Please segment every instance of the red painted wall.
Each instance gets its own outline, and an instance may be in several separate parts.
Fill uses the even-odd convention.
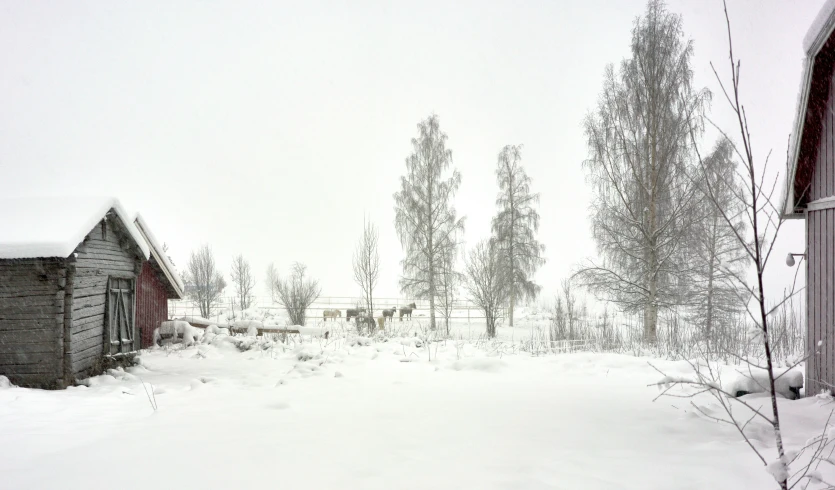
[[[146,348],[153,345],[153,331],[164,321],[168,319],[168,298],[165,286],[158,276],[150,261],[145,261],[137,281],[136,296],[136,307],[135,320],[140,331],[141,347]]]
[[[835,195],[835,115],[832,111],[835,107],[835,74],[831,74],[829,79],[830,89],[823,113],[817,155],[812,173],[812,178],[809,190],[809,201],[815,200]]]

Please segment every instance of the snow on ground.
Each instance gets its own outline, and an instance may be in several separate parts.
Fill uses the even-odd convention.
[[[90,488],[114,481],[123,489],[174,488],[449,489],[672,489],[771,489],[775,482],[732,427],[714,422],[690,408],[686,400],[664,398],[654,402],[660,375],[642,358],[611,354],[576,353],[534,357],[521,353],[506,355],[499,347],[460,341],[423,345],[414,337],[392,338],[385,342],[362,338],[308,338],[302,343],[267,343],[241,337],[218,336],[208,345],[155,349],[142,354],[142,365],[90,379],[87,384],[58,392],[0,387],[0,487],[9,489]],[[829,411],[822,399],[810,398],[781,402],[788,444],[799,446],[823,426]],[[673,377],[689,374],[687,362],[651,361]],[[759,446],[773,446],[763,425],[754,421],[748,431]],[[707,397],[697,400],[709,412],[716,409]],[[153,390],[158,410],[154,411],[145,390]],[[252,349],[241,353],[234,343],[250,345]],[[752,404],[764,400],[761,395],[749,395]]]

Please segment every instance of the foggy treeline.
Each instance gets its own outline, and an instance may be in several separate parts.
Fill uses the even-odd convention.
[[[548,339],[556,341],[595,337],[599,344],[612,344],[620,333],[615,318],[628,317],[630,328],[639,325],[641,343],[674,349],[684,332],[691,341],[722,343],[744,331],[750,294],[746,278],[751,266],[745,243],[753,223],[741,197],[744,189],[736,145],[722,130],[716,141],[704,141],[713,93],[693,84],[693,41],[685,36],[682,16],[669,12],[662,1],[651,0],[632,28],[629,57],[605,67],[600,97],[583,122],[588,155],[582,163],[593,196],[588,221],[597,249],[596,257],[577,263],[549,303]],[[545,246],[536,239],[540,223],[539,196],[523,165],[522,144],[497,145],[495,213],[489,234],[468,247],[464,243],[466,218],[457,213],[454,200],[464,178],[455,166],[449,137],[441,128],[440,116],[433,114],[418,123],[398,191],[393,195],[395,228],[402,247],[399,287],[405,296],[428,302],[428,328],[435,331],[443,318],[442,333],[449,335],[455,300],[466,299],[483,311],[488,338],[496,335],[498,325],[513,327],[517,305],[543,304],[535,275],[545,261]],[[374,292],[380,273],[380,255],[377,224],[366,222],[353,255],[351,274],[358,287],[357,306],[375,318]],[[207,246],[192,254],[185,276],[188,294],[206,317],[216,307],[225,283]],[[231,263],[236,307],[243,310],[253,306],[255,281],[247,261],[239,254]],[[271,263],[264,278],[272,301],[285,304],[280,290],[288,288]],[[584,296],[588,292],[598,300],[596,310],[590,313]],[[304,266],[295,266],[292,275],[304,274]]]

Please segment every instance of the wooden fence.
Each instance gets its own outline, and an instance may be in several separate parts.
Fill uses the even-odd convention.
[[[322,318],[324,309],[337,309],[341,311],[344,319],[346,309],[356,308],[360,301],[355,297],[337,296],[319,297],[308,309],[308,319]],[[417,305],[412,318],[430,318],[428,300],[421,300],[402,298],[383,297],[374,299],[375,310],[374,315],[380,316],[382,310],[394,307],[398,308],[413,303]],[[484,320],[485,316],[482,310],[469,300],[460,299],[454,301],[450,320]],[[224,297],[212,311],[211,320],[223,320],[227,317],[241,318],[241,312],[233,297]],[[173,318],[187,316],[200,317],[200,309],[198,305],[189,299],[169,301],[169,315]],[[256,297],[253,302],[253,309],[262,310],[275,314],[283,311],[283,307],[267,297]],[[435,314],[437,319],[443,318],[443,314],[441,309],[436,303]]]

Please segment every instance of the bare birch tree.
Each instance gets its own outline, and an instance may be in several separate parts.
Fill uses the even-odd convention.
[[[447,135],[440,130],[438,117],[433,115],[418,124],[418,136],[412,139],[413,152],[406,160],[407,173],[401,179],[401,190],[395,193],[395,226],[406,256],[402,261],[403,272],[400,282],[401,290],[419,299],[428,299],[430,307],[430,327],[433,331],[436,327],[435,305],[440,291],[440,276],[448,255],[453,254],[458,245],[457,238],[464,231],[464,218],[457,218],[452,200],[461,183],[461,176],[454,168],[446,179],[443,174],[448,171],[452,160],[452,153],[447,147]]]
[[[568,339],[574,340],[577,332],[578,323],[578,317],[577,298],[574,292],[570,278],[561,280],[561,287],[565,309],[565,313]]]
[[[723,262],[718,263],[744,293],[740,295],[739,300],[753,325],[749,335],[762,346],[762,361],[755,362],[734,353],[736,358],[744,363],[744,369],[752,383],[770,395],[768,408],[753,405],[726,390],[719,375],[708,362],[703,366],[692,364],[695,378],[665,377],[660,384],[666,394],[675,386],[684,385],[695,387],[696,391],[689,394],[672,394],[677,397],[691,397],[704,392],[709,392],[725,411],[726,418],[707,413],[694,403],[694,407],[707,417],[734,427],[774,478],[781,489],[807,488],[812,465],[827,458],[821,451],[831,445],[826,422],[821,435],[797,451],[788,452],[784,444],[778,398],[784,397],[777,393],[775,382],[788,372],[779,373],[774,361],[774,339],[771,317],[794,293],[794,284],[790,293],[773,307],[767,307],[763,278],[773,252],[777,237],[785,221],[781,217],[782,203],[775,199],[776,181],[773,185],[765,182],[770,154],[765,157],[759,175],[752,145],[750,129],[745,109],[740,100],[740,62],[734,57],[729,16],[725,5],[724,13],[727,27],[730,69],[730,85],[724,84],[711,63],[723,93],[735,116],[740,144],[732,144],[732,152],[742,163],[741,177],[745,184],[738,187],[724,175],[717,182],[709,177],[704,179],[704,186],[709,198],[715,205],[722,220],[735,237],[748,263],[756,273],[755,284],[749,284],[745,277],[737,274]],[[762,422],[770,428],[769,435],[775,439],[776,458],[768,458],[765,453],[767,449],[753,445],[745,431],[753,419]],[[736,189],[734,193],[737,203],[729,206],[724,201],[723,190],[724,186]],[[750,234],[743,234],[738,225],[739,217],[734,213],[741,208],[746,227],[750,227]],[[708,177],[712,170],[708,160],[699,158],[700,168]],[[743,406],[750,411],[742,418],[734,413],[733,406]],[[809,450],[813,451],[811,462],[800,465],[800,457]],[[714,125],[728,141],[727,132]],[[834,488],[831,484],[824,482],[826,488]]]
[[[189,298],[198,305],[202,317],[207,318],[211,316],[213,308],[218,305],[221,300],[221,295],[226,286],[226,282],[222,275],[217,268],[211,248],[207,245],[203,245],[196,251],[191,252],[185,273],[186,283],[191,285],[188,294]]]
[[[376,226],[372,223],[364,223],[363,232],[353,256],[353,273],[355,282],[360,286],[362,292],[364,304],[369,317],[373,317],[374,306],[373,301],[373,292],[379,277],[379,259],[378,248],[379,234]]]
[[[292,323],[301,326],[305,325],[306,317],[306,311],[320,295],[321,291],[318,281],[306,276],[306,266],[297,262],[293,264],[290,276],[286,279],[277,278],[275,282],[275,288],[278,299],[288,314]]]
[[[254,294],[254,290],[256,282],[252,273],[251,267],[248,261],[244,257],[240,254],[232,259],[231,274],[232,282],[235,288],[236,299],[235,300],[241,310],[245,310],[251,307],[253,303]]]
[[[539,228],[540,216],[535,206],[539,203],[539,194],[530,192],[531,179],[521,166],[521,145],[507,145],[499,152],[496,173],[500,190],[496,202],[499,210],[492,222],[492,229],[497,241],[510,284],[508,311],[509,326],[514,327],[514,306],[518,300],[534,300],[542,288],[533,282],[532,277],[536,271],[544,262],[542,255],[545,247],[537,241],[535,235]]]
[[[693,42],[684,39],[681,16],[668,12],[661,0],[650,0],[644,16],[636,21],[632,31],[632,57],[623,61],[617,71],[611,66],[607,67],[603,90],[597,110],[588,116],[585,123],[589,157],[584,163],[595,193],[591,212],[592,231],[600,257],[600,262],[591,261],[578,271],[582,283],[593,293],[616,303],[627,312],[643,312],[645,339],[655,342],[659,309],[683,304],[684,295],[681,289],[688,269],[682,251],[690,221],[690,211],[694,187],[687,175],[686,165],[693,155],[690,133],[702,131],[702,112],[711,94],[706,90],[693,90],[691,65]]]
[[[453,313],[458,294],[458,289],[462,280],[461,273],[456,270],[456,265],[458,257],[457,251],[454,255],[445,255],[442,267],[440,273],[438,303],[442,315],[444,319],[444,330],[447,337],[450,332],[449,323]]]
[[[277,293],[276,284],[279,277],[278,271],[273,262],[272,262],[267,266],[266,273],[266,279],[268,287],[270,293],[270,297],[272,302],[277,302]]]
[[[745,293],[737,278],[744,277],[747,263],[744,247],[736,237],[746,236],[745,203],[738,198],[744,194],[733,157],[733,144],[726,138],[722,138],[696,170],[697,195],[693,213],[695,219],[689,240],[688,253],[693,263],[688,283],[691,311],[691,320],[702,328],[705,341],[711,342],[716,327],[725,330],[730,329],[737,315],[746,308],[739,298]]]
[[[484,312],[488,337],[493,339],[496,335],[496,328],[502,313],[502,308],[509,296],[510,287],[499,246],[494,239],[479,242],[470,252],[465,267],[466,278],[464,285],[474,303]]]

